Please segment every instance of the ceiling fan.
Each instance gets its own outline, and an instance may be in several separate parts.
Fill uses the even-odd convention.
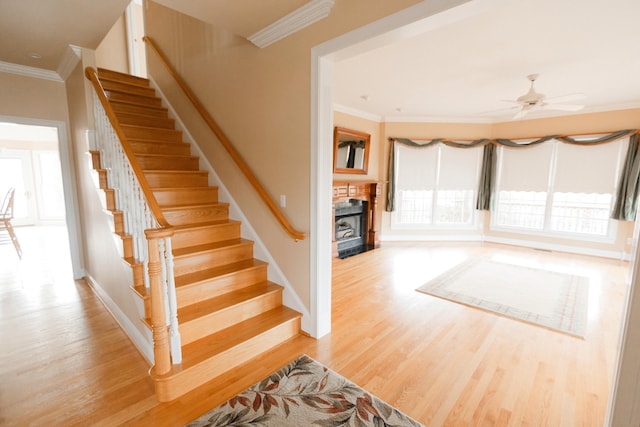
[[[515,100],[506,100],[504,101],[519,104],[512,108],[519,108],[519,110],[511,120],[516,120],[523,117],[532,111],[539,110],[543,110],[578,111],[585,106],[577,104],[566,104],[562,103],[586,98],[584,94],[578,93],[548,98],[543,94],[535,91],[534,84],[539,75],[537,74],[531,74],[526,77],[531,83],[529,91]]]

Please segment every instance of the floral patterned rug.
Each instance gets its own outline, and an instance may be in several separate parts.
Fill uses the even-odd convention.
[[[325,427],[342,426],[373,427],[396,426],[423,426],[389,405],[304,354],[275,373],[192,422],[186,427],[215,426],[263,426],[286,427],[317,426]]]

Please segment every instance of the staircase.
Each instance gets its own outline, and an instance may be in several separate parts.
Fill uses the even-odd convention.
[[[282,287],[267,280],[267,263],[253,258],[253,242],[240,237],[240,222],[229,219],[228,204],[219,202],[217,188],[208,186],[208,173],[199,169],[199,158],[190,154],[190,145],[184,142],[180,132],[150,85],[148,80],[99,68],[98,76],[148,182],[167,220],[176,229],[172,241],[178,313],[183,359],[181,364],[173,365],[169,374],[157,375],[151,371],[159,401],[170,401],[298,335],[300,331],[300,314],[282,305]],[[127,249],[127,237],[120,231],[123,242],[123,258],[132,265],[135,293],[144,300],[145,322],[150,328],[151,318],[149,297],[142,281],[141,267]],[[100,183],[107,197],[107,207],[112,210],[115,218],[120,214],[114,205],[113,196],[102,172]],[[99,160],[94,152],[94,168],[99,168]]]

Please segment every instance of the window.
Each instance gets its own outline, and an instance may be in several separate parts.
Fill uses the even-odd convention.
[[[397,144],[396,149],[396,210],[392,217],[393,225],[399,228],[449,227],[470,226],[475,223],[475,197],[481,160],[482,148],[465,149],[448,147],[442,144],[426,148],[414,148]]]
[[[497,228],[518,229],[525,232],[538,232],[585,238],[600,238],[610,236],[610,215],[619,168],[628,142],[626,138],[614,142],[591,146],[574,145],[552,141],[525,148],[514,148],[502,147],[499,151],[496,210],[492,218],[492,227]]]

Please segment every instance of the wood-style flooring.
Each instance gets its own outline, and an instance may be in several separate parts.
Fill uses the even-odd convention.
[[[333,267],[333,332],[319,340],[301,336],[254,362],[227,375],[215,386],[204,387],[170,403],[159,404],[155,398],[147,364],[87,284],[72,280],[63,227],[17,228],[25,256],[20,263],[11,245],[0,245],[0,426],[115,426],[120,425],[181,426],[303,353],[307,354],[428,426],[599,426],[603,425],[617,350],[622,312],[627,290],[629,264],[620,261],[495,245],[419,245],[389,246],[343,260],[335,260]],[[480,255],[518,264],[560,270],[590,278],[588,330],[585,340],[415,292],[415,288],[465,258]]]

